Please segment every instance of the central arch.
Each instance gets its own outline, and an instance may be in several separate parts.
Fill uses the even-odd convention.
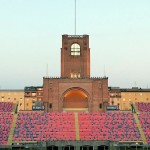
[[[63,111],[88,111],[89,105],[89,97],[87,92],[82,89],[78,88],[70,88],[72,89],[68,89],[63,95]]]

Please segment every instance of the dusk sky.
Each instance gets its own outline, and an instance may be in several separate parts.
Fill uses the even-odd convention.
[[[74,0],[0,0],[0,89],[22,89],[26,86],[41,86],[43,82],[43,76],[46,76],[47,72],[47,63],[48,65],[48,73],[50,77],[60,76],[60,49],[62,46],[62,34],[74,35]],[[77,0],[77,35],[89,34],[90,38],[91,60],[91,76],[98,77],[108,76],[109,80],[109,86],[128,88],[135,86],[146,88],[150,88],[150,0]]]

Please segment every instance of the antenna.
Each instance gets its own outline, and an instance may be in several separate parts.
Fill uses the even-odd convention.
[[[75,1],[75,36],[76,34],[76,0]]]

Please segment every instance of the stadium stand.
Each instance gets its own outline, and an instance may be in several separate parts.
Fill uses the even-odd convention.
[[[140,123],[142,127],[144,134],[146,138],[146,140],[149,144],[150,142],[150,103],[145,103],[147,102],[143,103],[145,102],[137,102],[136,105],[138,109],[140,112],[138,115],[138,117],[140,121]]]
[[[52,113],[48,113],[40,111],[23,111],[15,114],[11,112],[13,106],[12,102],[7,104],[1,104],[7,108],[1,109],[0,116],[0,147],[6,145],[12,145],[12,143],[35,142],[51,142],[49,143],[60,141],[86,141],[90,142],[95,141],[100,141],[125,142],[132,142],[136,143],[143,142],[147,148],[150,144],[150,112],[139,111],[139,113],[123,112],[115,112],[97,113],[79,112],[71,113],[73,112]],[[137,105],[139,109],[144,111],[145,105]],[[146,107],[150,104],[146,104]],[[12,106],[9,105],[12,104]]]
[[[13,141],[46,141],[51,140],[49,141],[62,140],[75,140],[75,128],[74,113],[52,113],[34,112],[20,112],[18,116],[18,121],[17,119],[16,127],[14,132]]]
[[[136,105],[139,111],[142,112],[150,112],[150,103],[137,102]]]
[[[138,114],[138,117],[142,126],[144,134],[145,134],[146,139],[149,144],[150,142],[150,112],[146,112],[148,113],[142,113]]]
[[[7,143],[10,130],[11,125],[13,120],[13,114],[12,114],[8,112],[1,112],[0,115],[0,145],[6,145]]]
[[[13,104],[14,106],[13,102],[0,102],[0,112],[11,112],[13,109]]]
[[[80,135],[80,139],[83,140],[103,140],[122,141],[141,141],[141,137],[138,130],[137,126],[134,120],[133,115],[132,113],[116,113],[110,112],[108,113],[96,113],[92,114],[86,113],[79,113],[79,121]]]

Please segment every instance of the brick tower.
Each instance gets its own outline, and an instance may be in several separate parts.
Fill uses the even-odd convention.
[[[89,36],[87,35],[63,35],[62,38],[61,59],[61,77],[64,78],[90,78],[90,55],[89,40]]]
[[[61,77],[54,78],[50,77],[44,77],[43,80],[43,100],[45,107],[45,111],[50,112],[74,111],[95,112],[101,112],[105,111],[106,106],[108,103],[108,78],[104,77],[105,78],[97,77],[91,78],[90,75],[90,55],[89,40],[89,36],[87,35],[62,35],[61,61]]]

